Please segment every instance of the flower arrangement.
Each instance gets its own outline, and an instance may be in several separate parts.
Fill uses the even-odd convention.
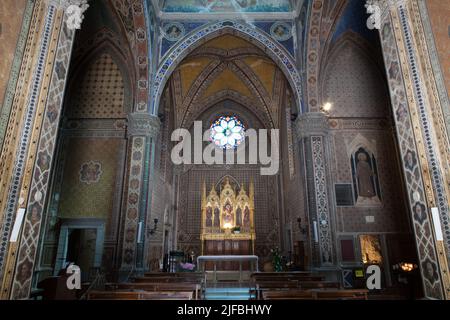
[[[277,272],[281,272],[283,271],[282,258],[280,251],[278,247],[273,248],[275,249],[271,249],[272,260],[272,264],[275,271]]]
[[[180,268],[182,272],[190,272],[195,270],[196,265],[192,263],[186,263],[180,262]]]

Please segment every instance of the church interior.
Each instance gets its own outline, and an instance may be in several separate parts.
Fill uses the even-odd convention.
[[[221,300],[225,299],[246,300],[450,300],[450,206],[450,100],[450,0],[1,0],[0,9],[0,289],[1,300]],[[239,162],[240,151],[248,157]]]

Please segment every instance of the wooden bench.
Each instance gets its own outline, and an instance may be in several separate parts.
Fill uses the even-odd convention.
[[[274,291],[272,290],[268,290],[270,291],[266,291],[262,292],[262,299],[265,300],[314,300],[315,296],[313,292],[305,290],[278,290]]]
[[[198,279],[194,277],[158,277],[155,276],[151,277],[138,277],[134,278],[134,282],[139,283],[186,283],[184,282],[191,283],[197,283],[201,282],[201,279]]]
[[[252,276],[292,276],[307,275],[311,275],[313,274],[309,271],[294,271],[292,272],[256,272],[252,273]]]
[[[317,300],[368,300],[368,290],[362,289],[335,290],[330,290],[326,289],[322,290],[311,290],[315,295]]]
[[[302,281],[300,282],[299,283],[299,288],[302,289],[340,289],[342,285],[338,282],[326,281]]]
[[[307,281],[290,280],[286,281],[266,281],[256,282],[255,287],[256,295],[260,300],[264,291],[285,291],[288,289],[309,290],[310,289],[340,289],[340,283],[336,282],[318,281]]]
[[[285,272],[275,273],[269,272],[271,273],[258,272],[260,273],[252,273],[251,277],[255,282],[268,281],[285,281],[289,280],[310,281],[323,281],[325,278],[325,276],[320,274],[312,274],[309,272]]]
[[[95,292],[95,291],[88,294],[88,299],[91,300],[193,300],[193,292],[168,291],[164,292],[156,292],[134,291],[107,291]]]
[[[332,290],[324,289],[322,290],[271,290],[262,292],[262,299],[265,300],[367,300],[367,296],[368,290]]]
[[[149,292],[192,292],[194,295],[194,299],[196,300],[200,298],[201,285],[193,283],[124,283],[115,285],[115,289],[124,290],[141,290]]]
[[[204,276],[202,272],[147,272],[143,274],[145,278],[156,277],[164,277],[183,278],[195,278],[202,279]]]

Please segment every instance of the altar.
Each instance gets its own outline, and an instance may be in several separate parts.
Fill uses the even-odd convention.
[[[202,256],[249,256],[254,255],[255,236],[254,221],[254,190],[253,183],[250,182],[248,195],[243,184],[231,184],[228,177],[223,184],[213,185],[209,193],[207,194],[205,182],[203,185],[202,204],[201,251],[202,249]],[[249,263],[245,262],[241,265],[234,261],[219,261],[214,266],[219,270],[238,270],[240,267],[247,271],[250,267]],[[212,270],[213,266],[211,263],[207,262],[205,266],[206,270]],[[218,189],[219,193],[215,190]]]

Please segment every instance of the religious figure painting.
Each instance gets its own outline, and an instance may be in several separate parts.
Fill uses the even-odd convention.
[[[273,24],[270,31],[271,34],[276,40],[281,41],[285,41],[291,38],[292,34],[292,27],[288,23],[278,22],[274,24]]]
[[[244,213],[243,224],[244,228],[249,228],[250,226],[250,211],[248,207],[246,207],[244,211]]]
[[[206,211],[206,221],[205,223],[206,227],[212,227],[213,224],[212,209],[211,207],[208,207]]]
[[[240,207],[238,207],[236,211],[236,226],[242,226],[242,211]]]
[[[214,210],[214,227],[220,227],[220,211],[219,207],[216,207]]]
[[[172,41],[177,41],[181,39],[184,36],[185,32],[184,26],[180,23],[170,23],[168,24],[167,24],[163,27],[164,31],[164,35],[167,40]]]
[[[226,203],[223,209],[223,227],[225,228],[229,228],[233,227],[234,224],[233,209],[230,203]]]
[[[351,164],[352,168],[356,205],[364,206],[378,205],[381,203],[381,195],[378,176],[376,160],[373,154],[361,147],[352,155]]]

